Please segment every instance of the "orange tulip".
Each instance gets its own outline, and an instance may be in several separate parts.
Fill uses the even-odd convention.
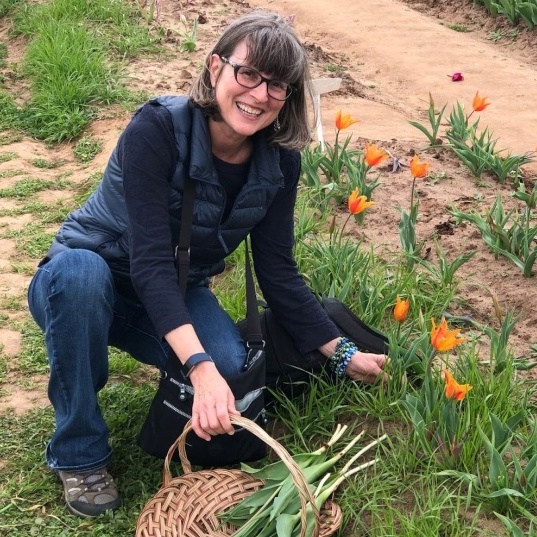
[[[479,112],[484,110],[486,108],[491,104],[488,100],[487,97],[481,97],[478,92],[477,92],[473,100],[473,109],[475,112]]]
[[[384,160],[389,158],[384,149],[377,149],[375,144],[370,145],[366,142],[366,150],[364,159],[368,166],[372,167],[378,165]]]
[[[465,339],[458,336],[460,329],[448,330],[447,321],[443,317],[440,324],[437,328],[433,319],[432,321],[431,338],[431,343],[435,349],[441,352],[449,351],[459,344],[463,343]]]
[[[462,385],[457,382],[450,373],[446,370],[444,374],[446,386],[445,387],[445,396],[449,399],[453,399],[457,401],[462,401],[465,397],[468,392],[472,389],[472,385],[466,384]]]
[[[409,299],[403,300],[397,295],[396,303],[393,312],[394,317],[397,322],[401,323],[405,321],[407,316],[410,305]]]
[[[422,178],[426,176],[428,172],[430,167],[430,163],[424,162],[419,161],[417,155],[414,155],[410,163],[410,169],[411,173],[414,178]]]
[[[342,130],[347,128],[351,125],[359,121],[359,120],[354,118],[349,114],[342,114],[342,110],[338,110],[335,120],[335,125],[338,130]]]
[[[376,202],[368,201],[366,195],[359,195],[358,189],[355,189],[350,195],[348,199],[348,208],[351,213],[355,215],[359,214],[364,211]]]

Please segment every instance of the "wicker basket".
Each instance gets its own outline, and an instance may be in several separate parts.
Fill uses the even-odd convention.
[[[140,515],[136,529],[136,537],[231,537],[237,529],[223,523],[216,515],[236,504],[263,486],[264,482],[247,473],[233,469],[216,469],[193,472],[186,455],[185,442],[191,426],[189,421],[181,435],[171,447],[165,459],[163,474],[163,485],[157,493],[146,505]],[[230,416],[231,423],[243,427],[263,440],[282,460],[289,470],[301,500],[301,537],[304,537],[306,529],[306,509],[314,505],[310,490],[302,472],[287,451],[261,428],[247,418]],[[341,524],[342,515],[340,507],[332,501],[327,501],[319,513],[314,507],[316,522],[313,537],[327,537],[335,532]],[[170,461],[177,448],[184,475],[172,478],[170,470]]]

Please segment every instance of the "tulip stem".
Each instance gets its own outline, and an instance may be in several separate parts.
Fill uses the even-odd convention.
[[[410,203],[410,215],[412,214],[412,210],[414,203],[414,194],[416,178],[414,176],[413,178],[411,190]]]
[[[343,232],[349,220],[353,214],[354,213],[350,213],[347,217],[340,231],[339,241],[338,242],[338,246],[341,247],[341,243],[343,234]]]

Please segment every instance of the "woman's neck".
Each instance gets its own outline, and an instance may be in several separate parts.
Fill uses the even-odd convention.
[[[253,149],[253,143],[250,137],[237,135],[236,133],[231,134],[224,124],[210,119],[209,122],[209,131],[211,136],[212,152],[216,157],[225,162],[233,164],[238,164],[246,162],[250,159]]]

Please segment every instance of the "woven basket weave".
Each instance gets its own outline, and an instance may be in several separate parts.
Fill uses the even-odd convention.
[[[230,525],[223,524],[217,515],[239,502],[263,486],[264,482],[247,473],[233,469],[216,469],[193,472],[187,458],[185,446],[187,434],[191,431],[191,425],[189,421],[181,435],[171,447],[164,461],[163,485],[154,497],[148,501],[140,515],[136,529],[136,537],[230,537],[236,532],[236,528]],[[230,416],[231,422],[246,429],[260,438],[280,457],[289,470],[301,500],[301,537],[305,537],[306,525],[306,509],[314,511],[316,523],[312,537],[329,537],[340,527],[342,517],[341,508],[335,503],[328,500],[319,513],[315,508],[312,496],[302,471],[285,449],[262,429],[253,422],[243,417]],[[185,474],[176,478],[171,476],[170,463],[176,448]]]

